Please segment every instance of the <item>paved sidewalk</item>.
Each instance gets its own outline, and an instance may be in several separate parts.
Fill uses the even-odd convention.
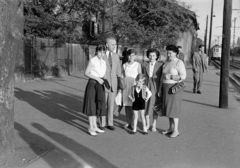
[[[87,79],[81,74],[69,76],[57,79],[55,78],[16,84],[15,91],[15,121],[16,137],[24,147],[29,147],[37,155],[41,155],[36,159],[31,161],[27,168],[238,168],[240,164],[240,97],[230,85],[229,90],[229,109],[218,109],[219,95],[219,82],[220,78],[217,74],[218,70],[213,69],[204,75],[204,85],[202,94],[192,94],[192,88],[193,82],[191,69],[187,69],[187,86],[183,97],[182,112],[179,124],[180,136],[176,138],[171,138],[161,134],[159,132],[168,128],[168,120],[165,118],[159,118],[157,123],[159,133],[148,132],[148,135],[142,135],[140,131],[135,135],[131,135],[128,131],[121,128],[124,124],[125,119],[124,110],[119,115],[115,112],[115,131],[106,130],[106,132],[95,137],[87,135],[88,119],[81,112],[85,87],[87,83]],[[39,148],[46,152],[39,152]]]

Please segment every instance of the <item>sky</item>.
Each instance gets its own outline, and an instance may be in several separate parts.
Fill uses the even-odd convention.
[[[206,27],[206,18],[208,14],[208,34],[207,38],[209,39],[210,18],[211,10],[211,4],[212,0],[180,0],[178,1],[184,2],[192,7],[189,9],[195,12],[197,16],[197,20],[199,23],[200,30],[198,30],[198,37],[204,40],[204,36]],[[214,0],[213,10],[213,14],[217,17],[213,17],[212,32],[212,40],[211,40],[214,44],[218,43],[218,38],[219,40],[219,44],[221,44],[222,38],[221,34],[222,36],[223,15],[223,10],[224,0]],[[231,43],[233,42],[233,31],[234,23],[233,21],[236,16],[237,20],[236,18],[235,38],[235,43],[237,43],[237,38],[240,37],[240,5],[240,0],[232,0],[232,9],[239,9],[239,10],[233,10],[232,12],[232,16]]]

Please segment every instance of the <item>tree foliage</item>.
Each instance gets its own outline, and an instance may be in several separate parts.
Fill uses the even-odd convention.
[[[24,31],[25,35],[35,35],[41,37],[66,38],[64,39],[73,38],[78,40],[84,36],[82,30],[82,26],[87,24],[86,21],[89,21],[92,14],[103,9],[102,8],[100,1],[78,0],[38,0],[30,1],[30,0],[25,2],[24,6],[24,10],[25,22]]]
[[[171,1],[163,0],[130,0],[120,7],[119,12],[115,16],[115,22],[113,30],[122,37],[127,37],[130,39],[129,43],[133,43],[137,42],[144,46],[150,45],[153,40],[160,43],[164,45],[169,44],[175,44],[179,37],[180,33],[189,30],[194,25],[195,15],[193,12],[188,9],[190,7],[179,5],[176,0]],[[196,22],[194,26],[197,26]]]

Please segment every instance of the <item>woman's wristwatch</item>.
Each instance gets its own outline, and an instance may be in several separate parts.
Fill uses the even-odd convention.
[[[173,75],[170,75],[170,79],[174,80],[173,79]]]

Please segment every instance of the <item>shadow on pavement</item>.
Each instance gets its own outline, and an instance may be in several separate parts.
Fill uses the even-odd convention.
[[[44,91],[40,91],[36,90],[32,91],[33,92],[23,90],[19,88],[15,88],[15,97],[19,99],[20,100],[25,101],[38,110],[50,117],[54,119],[57,119],[76,127],[87,133],[87,129],[84,125],[88,124],[88,118],[81,112],[83,107],[83,102],[82,97],[79,97],[74,95],[58,92],[46,90]]]
[[[54,132],[52,132],[48,130],[43,126],[37,123],[32,123],[33,127],[44,133],[46,135],[52,139],[66,148],[73,152],[79,157],[89,164],[91,167],[108,168],[118,168],[109,162],[109,161],[102,157],[92,150],[80,144],[66,136],[62,134]]]
[[[74,167],[79,168],[84,166],[85,165],[78,162],[78,161],[74,159],[71,155],[64,151],[60,149],[52,143],[40,136],[36,134],[31,132],[26,128],[20,124],[16,122],[15,123],[15,129],[21,138],[28,144],[31,149],[37,156],[35,159],[31,158],[33,160],[26,160],[29,162],[25,164],[30,164],[38,158],[45,155],[50,152],[54,152],[54,158],[46,157],[42,157],[49,166],[53,167],[62,168],[66,168],[66,165],[71,165],[71,167]]]
[[[182,99],[182,101],[188,102],[192,103],[199,104],[206,106],[215,107],[213,108],[218,108],[218,106],[216,106],[209,104],[198,102],[190,100]]]

